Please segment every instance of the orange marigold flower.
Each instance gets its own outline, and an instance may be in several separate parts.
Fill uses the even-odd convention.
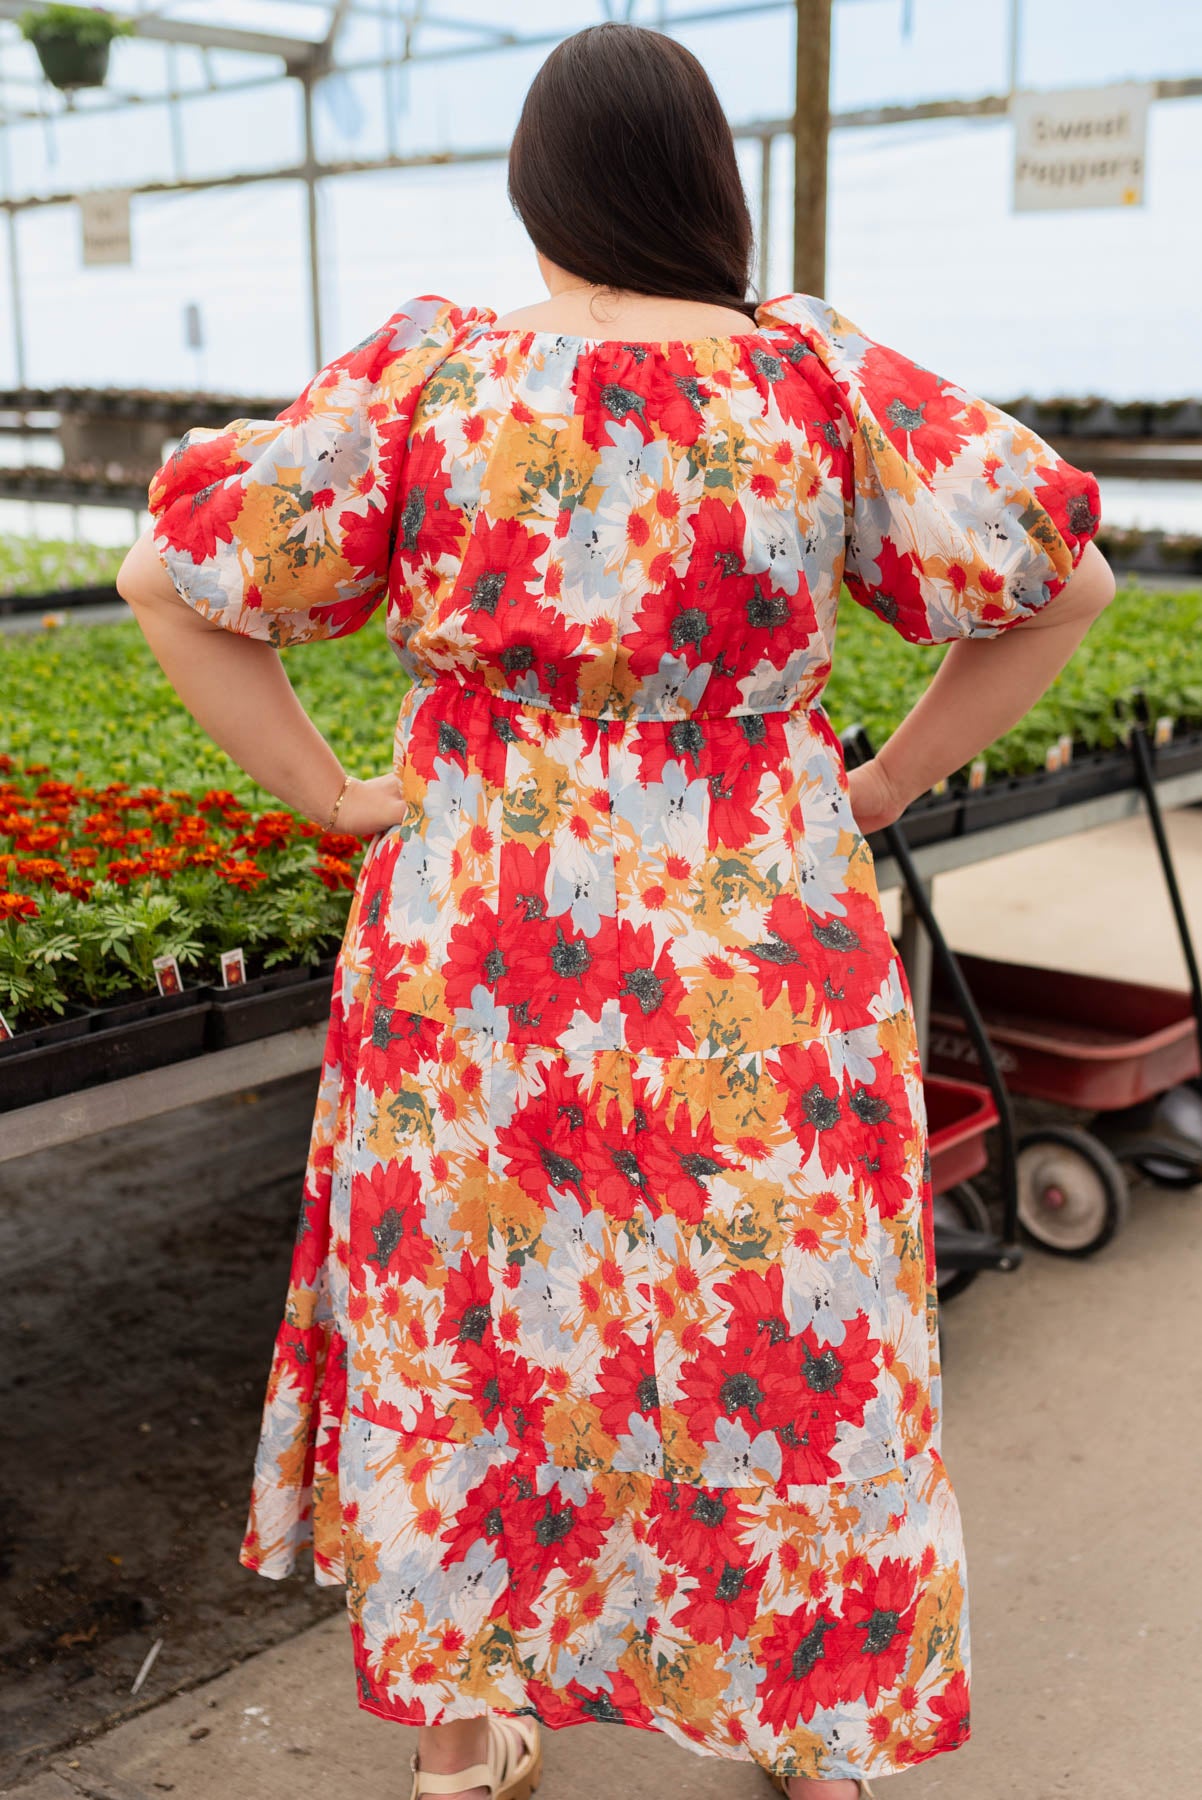
[[[250,859],[228,858],[218,866],[218,873],[230,885],[247,892],[251,891],[261,882],[267,879],[266,872]]]
[[[322,835],[317,846],[320,855],[340,859],[348,859],[360,848],[360,840],[351,834],[329,832]]]
[[[109,860],[104,872],[106,878],[122,885],[127,885],[134,877],[148,872],[145,860],[119,857]]]
[[[61,879],[55,880],[52,884],[56,891],[66,893],[75,899],[86,900],[91,894],[94,883],[82,877],[69,875]]]
[[[40,909],[35,900],[29,896],[7,891],[0,891],[0,919],[14,919],[18,921],[39,917]]]
[[[355,877],[350,864],[344,860],[328,856],[321,856],[317,862],[315,871],[323,884],[333,891],[342,888],[352,889],[355,884]]]
[[[23,847],[33,850],[42,850],[56,848],[65,834],[58,826],[37,826],[23,834]]]
[[[223,847],[214,841],[208,840],[200,843],[195,850],[184,856],[183,860],[186,865],[195,866],[207,866],[216,863],[225,853]]]

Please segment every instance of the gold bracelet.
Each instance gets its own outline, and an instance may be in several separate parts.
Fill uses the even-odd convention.
[[[340,807],[348,786],[353,777],[349,774],[346,774],[328,821],[323,828],[328,832],[333,831]]]

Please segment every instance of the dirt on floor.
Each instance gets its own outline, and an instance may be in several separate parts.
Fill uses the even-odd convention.
[[[237,1563],[272,1341],[281,1316],[317,1081],[316,1072],[0,1166],[0,1252],[8,1327],[0,1377],[3,1452],[0,1467],[0,1787],[62,1748],[176,1690],[189,1687],[343,1606],[343,1589],[317,1589],[310,1572],[270,1582]],[[137,1697],[129,1691],[155,1640],[162,1639],[153,1682]]]

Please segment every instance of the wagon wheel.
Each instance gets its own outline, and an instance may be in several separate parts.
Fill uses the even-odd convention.
[[[1049,1125],[1029,1132],[1020,1139],[1017,1170],[1019,1219],[1026,1233],[1042,1248],[1060,1255],[1082,1257],[1097,1251],[1110,1241],[1126,1222],[1130,1197],[1127,1179],[1117,1160],[1096,1137],[1078,1127]]]
[[[938,1234],[940,1225],[992,1235],[993,1227],[988,1207],[975,1187],[970,1182],[964,1182],[953,1188],[934,1196],[932,1217],[936,1238],[936,1285],[940,1306],[962,1293],[977,1279],[980,1269],[958,1269],[940,1270],[938,1256]]]
[[[1148,1179],[1163,1187],[1174,1189],[1187,1190],[1199,1185],[1198,1161],[1176,1160],[1166,1156],[1146,1155],[1133,1158],[1135,1167]]]

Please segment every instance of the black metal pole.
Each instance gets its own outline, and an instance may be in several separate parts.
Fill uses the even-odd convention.
[[[1017,1200],[1017,1150],[1010,1098],[1004,1084],[981,1016],[959,965],[937,921],[900,825],[895,823],[884,828],[884,836],[968,1030],[985,1079],[996,1104],[999,1118],[1003,1215],[1003,1242],[1013,1250],[1015,1265],[1021,1257]],[[874,753],[866,728],[856,723],[840,735],[845,749],[851,749],[856,763],[869,760]]]

